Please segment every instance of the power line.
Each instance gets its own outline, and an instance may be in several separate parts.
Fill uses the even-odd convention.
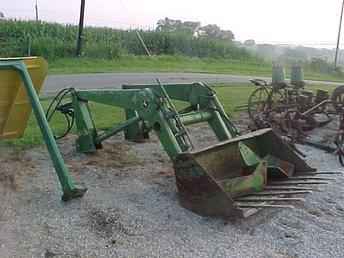
[[[341,32],[342,24],[343,15],[344,7],[344,0],[343,0],[342,5],[341,13],[340,18],[339,28],[337,42],[336,52],[335,56],[335,60],[334,64],[335,66],[335,70],[337,67],[338,56],[340,41]]]

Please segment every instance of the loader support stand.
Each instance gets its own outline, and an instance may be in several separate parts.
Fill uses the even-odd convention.
[[[67,201],[78,197],[82,197],[87,190],[88,189],[82,188],[77,188],[74,183],[65,164],[61,154],[58,148],[56,143],[52,132],[49,126],[42,107],[40,104],[39,98],[34,88],[30,75],[27,70],[25,64],[21,61],[17,61],[13,62],[7,62],[3,64],[0,64],[0,69],[11,69],[15,70],[20,74],[35,116],[39,126],[45,142],[58,177],[60,183],[63,191],[62,201]]]
[[[78,133],[79,136],[76,142],[77,151],[85,153],[90,153],[94,152],[101,147],[101,144],[98,145],[96,142],[97,133],[91,114],[89,109],[88,102],[78,98],[77,94],[73,94],[73,103],[75,114],[75,120]]]

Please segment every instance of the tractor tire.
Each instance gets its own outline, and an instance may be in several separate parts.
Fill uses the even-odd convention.
[[[265,127],[260,123],[262,123],[260,115],[263,114],[264,111],[268,103],[269,95],[270,93],[263,87],[259,87],[253,91],[250,95],[248,99],[248,104],[247,109],[249,116],[251,120],[258,129],[261,129]]]

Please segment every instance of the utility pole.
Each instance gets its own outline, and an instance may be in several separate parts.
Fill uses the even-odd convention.
[[[39,19],[38,10],[38,5],[37,0],[36,0],[35,5],[35,9],[36,19],[36,23]]]
[[[340,20],[339,29],[338,33],[337,44],[335,56],[335,69],[337,69],[338,61],[339,48],[340,42],[341,33],[342,23],[343,16],[344,4],[344,0],[343,0],[342,5]]]
[[[82,35],[84,24],[84,18],[85,4],[85,0],[81,0],[80,15],[79,24],[79,28],[77,41],[76,56],[80,56],[81,55],[82,45]]]

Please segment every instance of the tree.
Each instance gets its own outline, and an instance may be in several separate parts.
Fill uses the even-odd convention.
[[[176,20],[170,19],[166,17],[165,19],[162,19],[157,22],[157,26],[156,30],[162,32],[183,32],[192,35],[197,31],[200,26],[200,22],[187,21],[183,22],[180,20]]]
[[[195,32],[200,28],[201,24],[200,22],[186,21],[184,22],[182,23],[184,24],[182,24],[185,29],[189,29],[193,33]]]
[[[215,24],[209,24],[207,25],[200,28],[200,29],[206,33],[203,34],[210,38],[218,38],[221,32],[221,31],[220,27]]]
[[[332,66],[327,62],[321,58],[312,58],[310,64],[310,66],[313,71],[317,71],[323,73],[328,73],[332,70]]]
[[[246,46],[255,46],[256,44],[255,40],[251,39],[249,39],[245,41],[244,44]]]
[[[3,12],[0,12],[0,19],[4,19],[5,17]]]
[[[232,31],[228,30],[221,30],[220,38],[224,40],[227,40],[232,41],[236,38],[235,37]]]
[[[221,30],[221,28],[215,24],[209,24],[205,26],[204,26],[199,29],[199,35],[210,38],[215,39],[229,40],[230,41],[234,40],[234,34],[229,30]]]
[[[163,32],[179,32],[184,33],[195,36],[202,37],[206,37],[214,39],[219,39],[233,41],[234,39],[234,34],[229,30],[221,30],[221,28],[215,24],[211,24],[201,27],[201,22],[188,21],[182,22],[184,21],[178,20],[170,19],[166,17],[166,18],[159,20],[157,23],[156,31]]]
[[[157,26],[156,30],[158,31],[169,32],[175,31],[180,27],[181,21],[182,20],[176,20],[170,19],[167,17],[164,19],[162,19],[157,22]]]

